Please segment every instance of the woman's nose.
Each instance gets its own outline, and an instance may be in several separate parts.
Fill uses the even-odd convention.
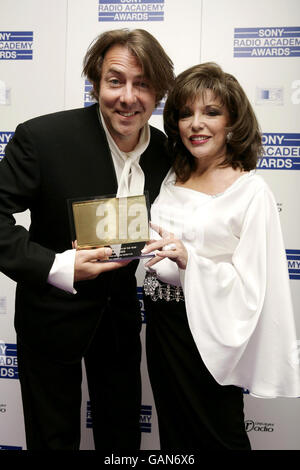
[[[192,128],[195,130],[201,129],[205,126],[203,116],[202,114],[196,114],[193,116],[192,123]]]

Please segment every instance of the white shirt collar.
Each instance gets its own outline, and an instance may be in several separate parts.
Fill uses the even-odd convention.
[[[137,162],[144,151],[145,151],[149,144],[150,140],[150,133],[151,135],[150,127],[147,122],[141,131],[139,140],[136,146],[133,150],[129,152],[125,152],[121,151],[115,142],[110,133],[105,123],[101,110],[99,105],[99,109],[101,121],[103,127],[106,135],[111,152],[114,156],[118,156],[125,163],[128,157],[129,157],[135,160],[135,157],[137,157]]]
[[[107,127],[99,105],[100,117],[107,139],[111,153],[118,182],[118,191],[117,193],[118,197],[131,195],[142,194],[144,191],[144,185],[145,181],[144,174],[139,164],[140,157],[149,145],[151,131],[148,123],[147,122],[141,131],[139,140],[135,148],[130,152],[124,152],[120,150],[111,135]]]

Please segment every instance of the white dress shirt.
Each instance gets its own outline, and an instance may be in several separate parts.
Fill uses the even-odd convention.
[[[144,190],[144,174],[139,164],[140,157],[150,143],[150,127],[148,123],[141,130],[139,142],[133,151],[126,153],[120,150],[111,136],[105,124],[101,111],[100,112],[101,122],[107,138],[111,153],[118,183],[117,197],[132,195],[142,194]],[[76,295],[76,291],[73,286],[74,282],[75,249],[71,249],[61,253],[56,254],[55,259],[48,277],[48,283],[56,287]]]

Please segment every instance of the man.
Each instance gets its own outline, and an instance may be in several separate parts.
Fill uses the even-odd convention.
[[[104,263],[94,262],[106,257],[111,249],[73,250],[71,244],[67,199],[115,194],[124,195],[149,191],[150,203],[154,200],[169,166],[164,153],[164,134],[147,124],[156,105],[171,86],[173,79],[173,65],[155,38],[143,30],[113,30],[100,35],[90,47],[84,61],[84,73],[93,85],[93,94],[98,103],[87,108],[65,111],[33,119],[18,126],[13,137],[6,147],[6,155],[0,165],[0,270],[17,282],[15,321],[17,336],[18,362],[24,412],[27,446],[28,450],[77,450],[80,444],[81,362],[84,357],[91,403],[95,448],[108,450],[139,449],[140,442],[139,419],[141,399],[140,366],[140,315],[136,292],[136,260],[125,265],[119,262]],[[13,214],[29,208],[32,215],[29,232],[14,223]]]

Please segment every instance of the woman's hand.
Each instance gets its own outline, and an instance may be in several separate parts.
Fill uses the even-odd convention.
[[[181,240],[175,238],[174,234],[167,232],[162,228],[156,225],[151,223],[151,228],[157,232],[162,238],[159,240],[152,240],[146,244],[145,248],[142,251],[143,255],[154,251],[156,256],[145,264],[146,267],[150,267],[154,265],[163,259],[167,257],[176,263],[180,269],[186,269],[187,262],[188,258],[188,253],[184,245]]]

